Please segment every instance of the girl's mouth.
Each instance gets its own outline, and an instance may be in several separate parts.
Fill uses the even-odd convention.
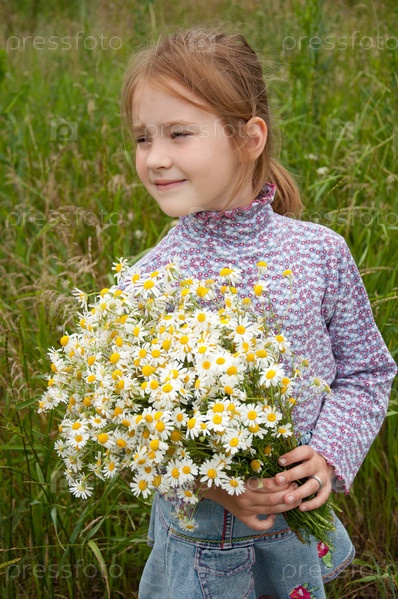
[[[154,184],[158,190],[169,190],[174,188],[180,185],[186,181],[187,180],[183,179],[181,180],[156,180],[155,179]]]

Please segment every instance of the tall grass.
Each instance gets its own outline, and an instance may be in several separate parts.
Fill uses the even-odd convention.
[[[230,29],[244,32],[263,58],[272,93],[272,103],[281,134],[281,159],[298,177],[306,206],[304,217],[330,227],[345,236],[360,268],[381,331],[394,357],[397,352],[397,237],[398,223],[397,128],[397,38],[398,10],[395,2],[309,1],[189,3],[137,1],[47,3],[20,1],[13,9],[4,7],[1,34],[5,49],[0,55],[0,123],[2,131],[0,150],[0,270],[3,282],[0,302],[1,384],[0,531],[0,591],[2,598],[47,597],[135,597],[140,572],[148,554],[145,537],[150,505],[132,498],[124,481],[97,488],[93,498],[85,502],[71,498],[53,449],[58,417],[38,417],[36,403],[45,386],[46,351],[71,323],[74,311],[70,293],[72,288],[97,289],[109,283],[112,261],[119,256],[135,256],[157,242],[171,224],[145,194],[134,173],[133,151],[121,130],[118,101],[124,65],[133,50],[166,29],[222,19]],[[350,496],[339,498],[344,520],[358,549],[354,566],[328,587],[329,598],[392,598],[398,595],[398,537],[397,520],[398,456],[397,391],[392,394],[391,412],[359,473]]]

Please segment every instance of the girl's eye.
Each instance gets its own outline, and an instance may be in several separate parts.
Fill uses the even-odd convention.
[[[191,135],[192,135],[192,133],[188,131],[176,131],[171,133],[171,137],[172,139],[185,138]]]
[[[149,142],[149,138],[144,136],[141,136],[136,139],[137,146],[138,145],[143,144]]]

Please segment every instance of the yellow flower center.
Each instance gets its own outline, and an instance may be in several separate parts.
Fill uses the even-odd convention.
[[[142,368],[142,372],[143,376],[149,376],[151,375],[153,371],[153,367],[150,365],[144,365]]]
[[[226,372],[229,376],[234,375],[236,375],[238,371],[236,366],[232,365],[226,371]]]
[[[109,359],[112,364],[116,364],[120,359],[120,354],[116,352],[112,353]]]

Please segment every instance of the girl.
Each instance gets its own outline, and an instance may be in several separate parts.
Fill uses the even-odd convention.
[[[257,486],[247,483],[246,493],[236,497],[213,487],[203,497],[194,513],[199,528],[192,533],[180,531],[169,502],[158,493],[153,504],[149,536],[153,549],[145,567],[139,589],[139,599],[201,599],[325,598],[324,583],[333,578],[352,561],[354,550],[347,533],[336,517],[332,551],[316,540],[304,546],[286,525],[282,513],[298,506],[300,510],[312,510],[326,502],[332,490],[347,491],[385,416],[391,381],[397,369],[375,325],[361,278],[343,238],[325,227],[295,220],[302,208],[297,187],[289,175],[272,156],[272,134],[266,88],[257,56],[242,36],[191,30],[161,40],[155,47],[142,51],[127,68],[123,89],[123,109],[136,140],[136,166],[139,179],[168,216],[181,218],[168,235],[133,268],[148,273],[170,262],[178,263],[188,277],[213,278],[226,264],[244,270],[238,290],[244,297],[256,282],[258,260],[266,261],[269,269],[270,293],[275,312],[281,315],[294,352],[311,358],[315,371],[334,391],[328,397],[311,399],[296,408],[295,425],[307,443],[280,457],[280,464],[290,468]],[[293,271],[293,302],[289,306],[289,285],[281,273],[287,269]],[[298,479],[307,479],[300,487]]]

